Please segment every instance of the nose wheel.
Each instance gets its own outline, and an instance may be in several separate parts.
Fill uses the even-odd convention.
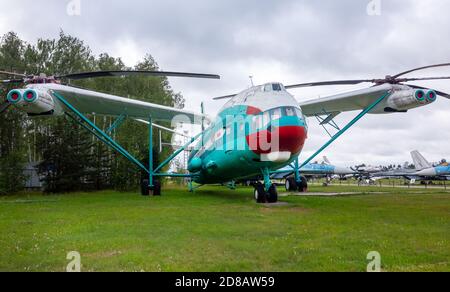
[[[261,184],[257,184],[256,186],[255,184],[254,196],[257,203],[266,203],[267,196],[267,192],[265,190],[264,186]]]
[[[276,185],[271,182],[270,171],[268,168],[262,169],[262,171],[264,179],[264,184],[259,183],[259,182],[255,184],[255,189],[254,193],[255,199],[257,203],[274,203],[278,202],[278,194],[277,190]]]
[[[268,191],[265,190],[265,186],[259,183],[255,185],[255,187],[254,194],[256,202],[260,204],[265,203],[274,203],[278,202],[278,193],[276,185],[274,184],[271,185]]]

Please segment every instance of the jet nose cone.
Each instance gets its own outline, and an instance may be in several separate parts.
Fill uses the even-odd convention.
[[[418,172],[417,175],[420,176],[433,176],[437,175],[436,170],[433,168],[428,168],[430,169],[426,169]]]

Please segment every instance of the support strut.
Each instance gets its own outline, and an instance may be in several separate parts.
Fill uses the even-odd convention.
[[[153,177],[154,179],[153,172],[154,168],[153,167],[153,134],[152,119],[150,116],[149,121],[149,186],[150,188],[154,187],[153,182]]]
[[[263,167],[262,172],[264,179],[264,184],[266,192],[267,190],[268,192],[272,185],[272,184],[270,176],[271,176],[271,173],[269,169],[268,168],[264,168]]]
[[[131,162],[140,168],[148,173],[149,171],[140,161],[135,158],[108,135],[99,128],[91,121],[80,112],[74,107],[61,95],[57,93],[53,93],[53,95],[71,111],[79,120],[74,119],[81,125],[92,133],[102,141],[113,148],[125,157]]]
[[[127,116],[125,114],[121,114],[114,122],[106,131],[106,133],[110,134],[123,124]]]
[[[362,118],[379,104],[391,94],[391,92],[387,92],[372,104],[364,110],[335,135],[323,146],[309,158],[299,167],[303,167],[309,163],[314,159],[322,152],[347,131]]]
[[[300,169],[304,167],[314,159],[334,142],[347,131],[362,118],[389,96],[390,96],[391,92],[388,92],[384,94],[372,104],[365,109],[345,126],[344,128],[340,129],[336,135],[332,136],[330,140],[310,157],[301,165],[299,165],[299,159],[297,158],[294,163],[294,165],[290,164],[290,166],[294,172],[295,179],[297,183],[301,182],[301,178]],[[276,171],[271,173],[277,173]]]
[[[117,127],[121,125],[126,117],[124,114],[118,117],[114,123],[106,132],[97,127],[96,124],[89,119],[68,102],[63,96],[55,92],[52,94],[68,109],[65,113],[67,116],[76,122],[106,145],[113,149],[126,158],[132,163],[144,171],[149,175],[149,188],[154,187],[156,177],[167,177],[192,178],[195,176],[188,174],[166,173],[160,173],[159,171],[168,164],[182,152],[198,139],[203,133],[199,134],[178,150],[155,169],[155,166],[153,162],[153,125],[151,116],[148,121],[149,129],[149,163],[148,168],[137,159],[112,138],[107,134],[114,131]]]

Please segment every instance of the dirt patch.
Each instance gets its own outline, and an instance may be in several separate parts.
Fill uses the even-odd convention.
[[[265,208],[262,208],[261,207],[261,212],[266,213],[271,213],[279,211],[286,211],[294,213],[306,213],[311,211],[311,210],[297,206],[292,205],[291,203],[283,202],[277,202],[279,203],[269,204],[262,204],[260,205]]]
[[[286,202],[279,202],[275,203],[271,203],[263,204],[261,205],[267,208],[271,208],[282,207],[289,206],[290,204]]]
[[[122,252],[120,251],[104,251],[106,252],[101,252],[85,254],[86,257],[99,258],[108,258],[116,256],[122,255]]]
[[[349,196],[354,196],[369,195],[388,194],[385,192],[369,192],[371,193],[365,192],[349,192],[329,193],[309,192],[311,193],[305,192],[307,193],[284,193],[279,196],[284,197],[290,196],[309,197],[328,197]]]

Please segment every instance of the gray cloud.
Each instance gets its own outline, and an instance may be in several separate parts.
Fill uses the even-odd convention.
[[[31,43],[40,37],[55,37],[60,29],[84,39],[97,54],[106,51],[123,58],[130,66],[146,53],[152,53],[163,69],[220,73],[224,78],[220,81],[184,80],[172,79],[170,83],[188,99],[187,108],[197,110],[201,101],[206,101],[207,110],[213,115],[224,103],[210,101],[211,97],[241,90],[249,85],[248,75],[252,74],[258,83],[276,80],[288,83],[339,78],[380,77],[417,66],[450,61],[449,49],[450,21],[447,14],[450,9],[450,2],[443,0],[382,0],[381,16],[368,16],[365,9],[370,0],[333,0],[221,1],[192,0],[188,1],[143,1],[135,0],[123,1],[81,0],[81,16],[71,17],[66,14],[66,5],[71,1],[51,0],[18,0],[2,3],[0,14],[0,34],[13,30]],[[368,116],[325,153],[336,162],[348,163],[359,162],[384,163],[393,160],[401,162],[409,159],[409,150],[420,149],[432,160],[450,156],[450,150],[444,146],[450,139],[450,124],[447,117],[450,109],[450,101],[441,100],[432,106],[412,111],[406,115]],[[326,141],[325,134],[315,121],[311,120],[311,132],[304,157]],[[294,91],[296,98],[302,100],[353,88],[345,87]],[[448,81],[421,84],[450,92]],[[450,68],[421,73],[417,75],[438,74],[450,74]],[[353,117],[351,113],[337,118],[341,124]]]

